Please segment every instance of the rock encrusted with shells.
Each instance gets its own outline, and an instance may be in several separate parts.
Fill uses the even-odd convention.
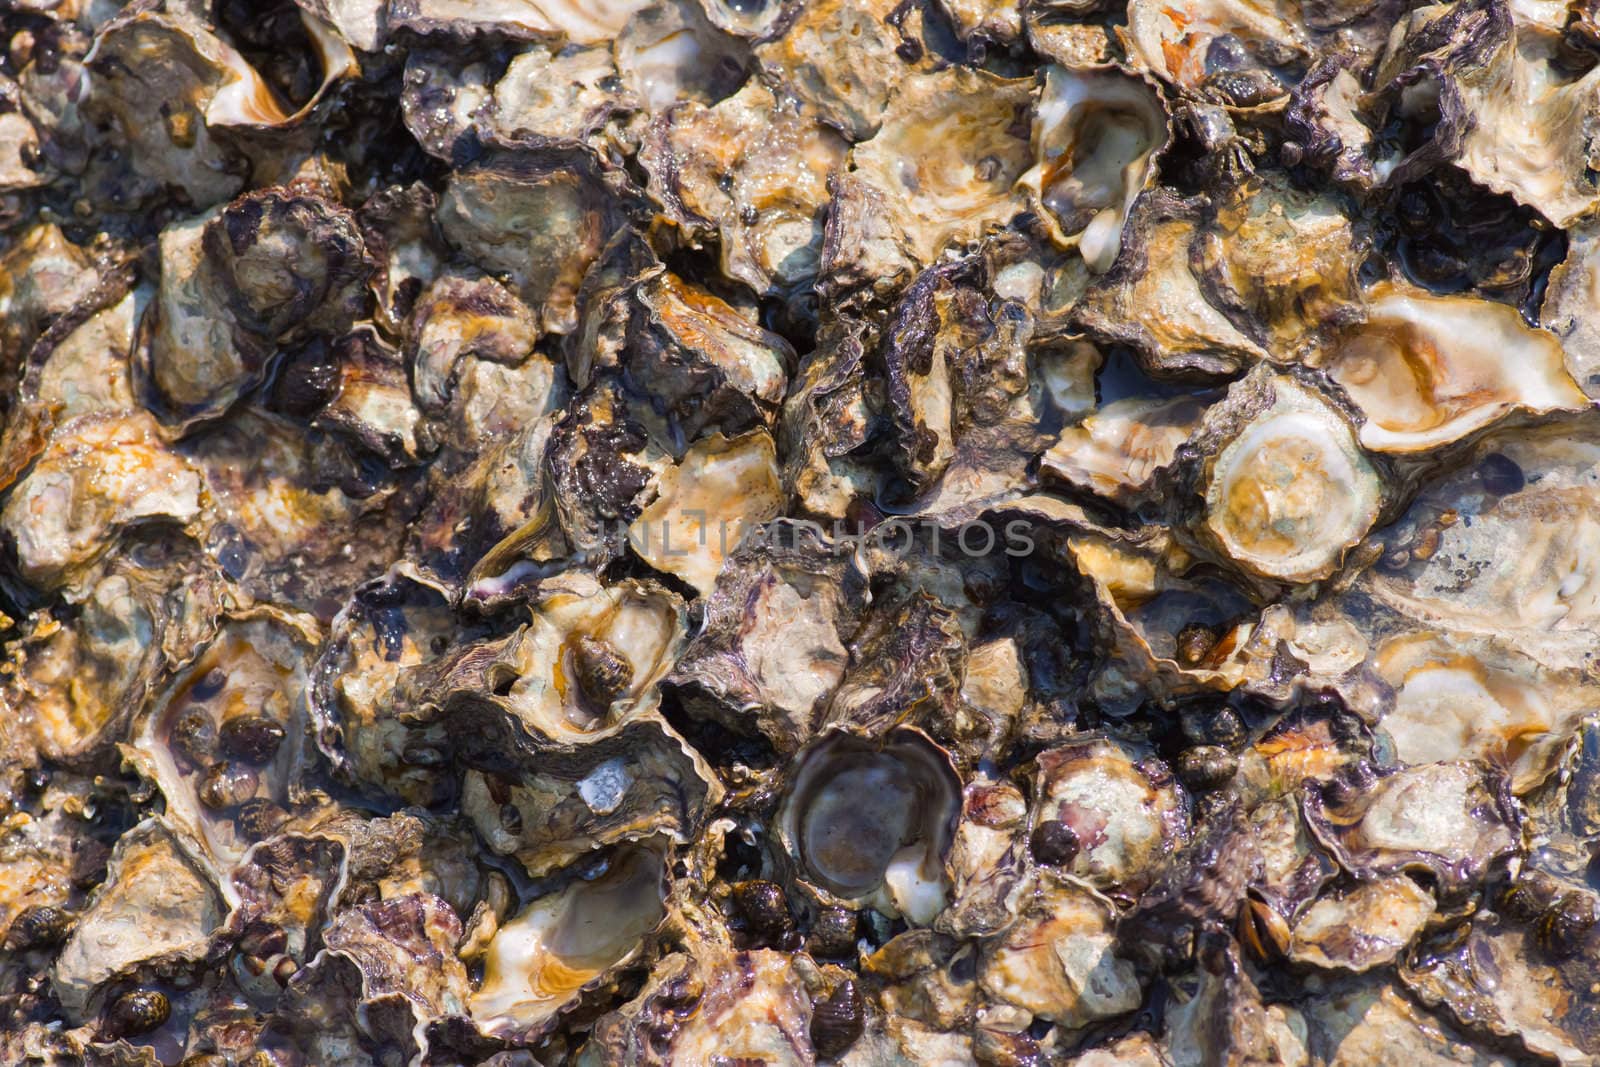
[[[0,1063],[159,1065],[837,1065],[1588,1064],[1600,1061],[1600,420],[1600,22],[1586,3],[1267,4],[1252,0],[135,0],[16,0],[0,19]]]

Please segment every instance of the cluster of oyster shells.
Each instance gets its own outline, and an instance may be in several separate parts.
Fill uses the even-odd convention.
[[[3,1064],[366,1065],[1398,1065],[1600,1063],[1600,340],[1600,16],[1587,0],[1322,3],[1185,0],[11,0],[0,14],[0,1053]]]

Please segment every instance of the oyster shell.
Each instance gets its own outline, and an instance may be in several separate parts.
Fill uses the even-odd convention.
[[[575,879],[561,890],[531,902],[527,908],[502,924],[486,948],[484,982],[472,996],[467,1008],[480,1027],[489,1034],[528,1037],[547,1027],[584,989],[639,953],[642,941],[656,930],[666,916],[664,884],[667,874],[661,853],[647,846],[628,846],[609,854],[604,868],[587,879]]]
[[[195,550],[174,553],[174,558],[162,559],[149,547],[146,560],[134,555],[107,560],[98,574],[86,580],[83,599],[73,608],[77,619],[69,619],[67,610],[37,615],[8,650],[4,703],[28,728],[39,754],[50,759],[71,761],[89,757],[123,732],[159,684],[164,672],[184,666],[213,635],[224,597],[221,575],[197,558]]]
[[[155,419],[143,411],[123,414],[89,413],[64,423],[53,432],[42,455],[8,497],[0,516],[0,526],[13,541],[23,578],[53,588],[71,580],[73,572],[96,559],[116,531],[147,522],[168,522],[181,527],[200,517],[204,480],[192,464],[163,443]]]
[[[1501,1067],[1518,1061],[1515,1055],[1498,1053],[1473,1045],[1462,1032],[1417,1005],[1392,981],[1385,983],[1370,982],[1333,988],[1327,997],[1307,1006],[1304,1016],[1313,1047],[1324,1047],[1330,1064],[1353,1065],[1358,1063],[1471,1064],[1480,1067]]]
[[[678,952],[662,960],[658,973],[636,999],[600,1020],[575,1061],[585,1066],[619,1062],[639,1062],[656,1055],[692,1062],[713,1062],[717,1056],[741,1056],[772,1064],[799,1065],[817,1062],[811,1034],[816,1016],[804,976],[805,957],[790,957],[772,950],[735,953],[710,943],[699,949],[695,958]],[[650,1021],[664,1011],[672,1013],[676,1022],[664,1034]]]
[[[1517,411],[1539,414],[1584,408],[1589,403],[1567,373],[1560,344],[1551,336],[1528,328],[1511,308],[1486,302],[1437,297],[1381,286],[1370,293],[1365,322],[1351,330],[1333,349],[1325,363],[1330,378],[1345,390],[1365,417],[1359,436],[1362,446],[1375,452],[1422,453],[1453,443]]]
[[[831,896],[848,901],[868,901],[885,914],[901,914],[919,925],[929,923],[947,903],[949,890],[944,864],[961,806],[960,783],[946,756],[919,731],[900,727],[878,744],[839,730],[825,734],[797,757],[795,775],[787,790],[775,824],[776,832],[802,877]]]
[[[1190,831],[1186,797],[1168,769],[1157,760],[1137,760],[1125,748],[1107,740],[1092,740],[1048,750],[1038,756],[1030,824],[1036,836],[1048,822],[1062,825],[1076,845],[1063,871],[1114,897],[1133,900],[1152,882],[1163,864],[1186,840]]]
[[[530,625],[519,633],[487,671],[517,721],[531,736],[553,742],[575,741],[649,712],[660,698],[656,686],[669,670],[683,639],[684,623],[680,600],[660,587],[631,582],[605,588],[581,572],[543,588]]]
[[[707,598],[702,628],[690,641],[668,681],[683,694],[686,710],[697,717],[711,718],[740,733],[758,732],[785,754],[797,750],[820,726],[835,689],[843,681],[850,657],[845,646],[865,605],[865,577],[848,561],[807,540],[803,533],[783,523],[768,537],[736,548],[725,563],[714,591]],[[793,533],[793,544],[784,540],[783,533]]]
[[[143,9],[123,12],[99,27],[84,64],[90,79],[88,97],[81,106],[94,119],[115,125],[135,176],[152,185],[168,183],[181,187],[193,203],[202,208],[230,198],[245,185],[252,154],[243,141],[228,137],[231,131],[289,129],[305,121],[333,83],[356,68],[354,53],[314,15],[304,15],[306,32],[322,63],[322,82],[310,100],[297,109],[286,109],[256,69],[233,47],[180,7],[172,11]]]
[[[698,0],[671,0],[644,8],[631,19],[611,44],[618,70],[626,83],[652,112],[659,113],[680,102],[696,101],[712,105],[739,88],[752,64],[747,43],[730,26],[718,24],[715,14],[721,3],[702,3]]]
[[[1472,633],[1518,633],[1529,648],[1554,657],[1553,663],[1569,662],[1564,634],[1585,627],[1590,613],[1582,511],[1569,520],[1547,522],[1534,516],[1567,514],[1591,492],[1587,454],[1592,446],[1583,433],[1556,424],[1547,428],[1492,437],[1476,444],[1453,474],[1419,494],[1404,522],[1408,530],[1438,529],[1437,549],[1410,553],[1396,572],[1373,572],[1369,579],[1378,599],[1423,624]]]
[[[472,628],[458,625],[446,595],[425,584],[397,576],[391,580],[378,580],[356,591],[342,613],[318,662],[308,703],[317,728],[317,745],[336,769],[366,786],[420,805],[449,790],[444,774],[453,745],[443,725],[403,720],[405,688],[410,672],[440,657],[456,642],[482,636]]]
[[[264,610],[252,615],[226,621],[211,644],[162,690],[133,731],[131,759],[160,789],[167,803],[167,820],[199,844],[220,870],[236,863],[259,836],[258,827],[238,814],[253,800],[286,809],[297,797],[307,731],[306,687],[310,669],[310,653],[321,636],[311,621]]]
[[[404,362],[400,354],[382,342],[373,329],[364,326],[340,339],[331,354],[335,370],[330,373],[321,362],[309,363],[305,373],[338,377],[330,384],[338,393],[319,407],[311,417],[312,426],[342,435],[395,469],[412,466],[434,449],[434,436],[406,381]],[[313,360],[324,349],[314,341],[307,348]],[[439,385],[428,381],[426,371],[418,371],[425,386]],[[351,496],[361,496],[364,486],[352,487]],[[347,477],[346,484],[357,481]]]
[[[1142,67],[1180,89],[1218,97],[1224,102],[1245,107],[1266,104],[1286,95],[1293,82],[1291,71],[1309,57],[1312,47],[1298,11],[1290,5],[1234,0],[1213,4],[1162,4],[1144,0],[1135,0],[1129,5],[1126,39],[1131,54]]]
[[[725,557],[745,539],[758,534],[759,526],[781,514],[782,498],[774,446],[769,434],[757,430],[730,440],[718,434],[695,443],[679,464],[663,472],[655,482],[656,498],[641,511],[630,530],[630,542],[637,530],[638,553],[655,568],[683,579],[703,595],[712,592]]]
[[[214,213],[163,230],[161,241],[162,272],[159,293],[143,326],[149,348],[138,368],[162,411],[181,426],[219,415],[266,378],[276,343],[295,341],[311,333],[340,334],[365,310],[369,264],[354,215],[320,197],[283,188],[249,193]]]
[[[1423,954],[1400,970],[1402,980],[1426,1003],[1439,1005],[1458,1020],[1498,1035],[1514,1036],[1530,1051],[1559,1063],[1580,1063],[1594,1055],[1595,1037],[1584,1019],[1571,1010],[1573,982],[1583,982],[1585,964],[1553,963],[1540,954],[1531,931],[1517,928],[1491,914],[1469,926],[1456,947]],[[1496,979],[1485,982],[1485,969],[1493,967]]]
[[[1209,301],[1199,258],[1202,210],[1200,205],[1155,192],[1135,202],[1126,222],[1127,249],[1093,282],[1074,310],[1074,318],[1097,339],[1133,346],[1151,373],[1230,375],[1268,357],[1268,352]],[[1155,315],[1142,314],[1143,309],[1159,309]]]
[[[249,408],[214,431],[182,443],[180,449],[187,461],[202,470],[209,506],[203,517],[203,544],[227,577],[256,597],[330,620],[353,588],[383,572],[386,556],[403,542],[408,500],[391,485],[375,485],[351,473],[329,478],[318,472],[328,455],[291,420]],[[313,562],[320,572],[314,581],[306,567]]]
[[[1343,968],[1359,972],[1394,961],[1433,915],[1436,905],[1433,896],[1405,875],[1395,875],[1357,886],[1346,892],[1322,896],[1301,915],[1293,928],[1288,951],[1289,958],[1316,966]]]
[[[1027,802],[1019,790],[1007,783],[978,778],[968,783],[964,792],[962,817],[952,847],[950,864],[953,874],[953,897],[951,905],[938,921],[941,932],[987,934],[999,932],[1016,920],[1027,883],[1028,856],[1021,834],[1027,815]]]
[[[722,787],[688,745],[656,720],[638,720],[569,752],[538,755],[524,760],[525,767],[499,750],[463,744],[462,761],[476,768],[465,773],[460,800],[461,808],[494,851],[515,856],[530,873],[539,877],[564,864],[575,862],[598,847],[662,834],[684,843],[694,839],[706,812],[721,799]]]
[[[681,433],[692,439],[715,427],[731,435],[770,421],[781,403],[789,370],[796,359],[788,342],[760,327],[748,315],[718,297],[663,270],[648,271],[633,292],[637,311],[625,364],[631,376],[678,421]]]
[[[1588,176],[1589,157],[1583,136],[1571,133],[1590,124],[1599,79],[1591,74],[1574,79],[1562,68],[1560,39],[1556,28],[1518,13],[1511,18],[1511,32],[1476,76],[1461,77],[1457,84],[1460,108],[1475,119],[1461,137],[1459,165],[1485,186],[1511,195],[1533,207],[1557,226],[1566,226],[1593,210],[1598,196]]]
[[[1509,767],[1514,791],[1521,794],[1543,779],[1551,770],[1565,729],[1575,722],[1588,700],[1581,690],[1555,672],[1493,640],[1423,631],[1390,638],[1374,651],[1374,665],[1380,678],[1392,688],[1395,696],[1380,725],[1391,742],[1397,759],[1410,765],[1464,758],[1484,759]]]
[[[1192,1065],[1214,1060],[1236,1060],[1305,1065],[1311,1062],[1301,1013],[1292,1007],[1264,1004],[1259,989],[1241,963],[1237,946],[1230,941],[1208,946],[1208,955],[1194,973],[1174,982],[1175,1005],[1166,1023],[1165,1048],[1174,1064]]]
[[[570,332],[575,326],[573,304],[584,273],[611,235],[610,204],[582,164],[553,153],[511,152],[485,157],[455,176],[441,197],[437,217],[444,239],[482,269],[506,274],[520,296],[536,314],[542,329],[556,333]]]
[[[1222,430],[1220,451],[1204,465],[1207,471],[1205,532],[1225,555],[1247,571],[1272,579],[1305,581],[1326,577],[1338,564],[1346,551],[1360,541],[1378,518],[1384,486],[1377,471],[1359,447],[1348,423],[1329,403],[1286,377],[1270,378],[1262,374],[1231,390],[1228,400],[1210,411],[1203,434]]]
[[[893,24],[896,6],[884,0],[868,0],[861,4],[838,0],[822,0],[798,8],[797,17],[783,19],[786,2],[761,5],[783,22],[781,33],[757,46],[756,53],[763,66],[789,79],[796,93],[853,142],[865,141],[879,129],[892,95],[908,72],[899,52],[900,36]],[[739,11],[737,0],[705,0],[714,20],[719,12]],[[847,47],[853,56],[848,66],[841,63],[841,47]]]
[[[1153,85],[1115,68],[1046,67],[1031,134],[1035,165],[1017,179],[1049,224],[1052,236],[1061,246],[1078,248],[1090,270],[1101,273],[1109,269],[1121,250],[1123,228],[1135,201],[1153,177],[1156,159],[1169,142],[1166,108]]]
[[[1357,802],[1345,808],[1328,805],[1318,794],[1307,794],[1307,816],[1312,828],[1348,868],[1378,873],[1420,869],[1433,874],[1442,896],[1459,893],[1489,866],[1515,849],[1516,816],[1500,793],[1502,782],[1490,772],[1471,763],[1435,763],[1414,767],[1378,780]]]
[[[941,72],[908,76],[881,109],[875,135],[857,144],[847,157],[850,176],[875,191],[885,215],[918,263],[931,264],[945,245],[966,243],[980,236],[988,227],[1005,223],[1022,209],[1021,198],[1012,192],[1031,162],[1027,140],[1017,125],[1033,101],[1033,83],[1023,79],[1004,80],[983,72],[954,67]]]
[[[1360,274],[1369,246],[1349,207],[1340,196],[1301,190],[1276,175],[1256,175],[1229,193],[1216,207],[1195,248],[1210,299],[1245,333],[1282,363],[1318,347],[1336,326],[1373,316],[1373,303],[1382,299],[1377,293],[1361,291]]]
[[[1041,872],[1031,890],[1025,892],[1021,917],[992,947],[980,965],[979,983],[986,992],[1021,1008],[1035,1016],[1073,1029],[1133,1011],[1143,999],[1135,966],[1116,955],[1112,908],[1099,896],[1067,880]]]
[[[1042,470],[1072,486],[1127,504],[1149,489],[1158,472],[1175,462],[1178,450],[1199,427],[1205,410],[1203,404],[1190,396],[1175,398],[1130,398],[1113,402],[1086,417],[1078,426],[1066,428],[1042,460]]]
[[[1578,224],[1569,231],[1567,257],[1551,271],[1541,317],[1543,324],[1560,338],[1567,369],[1586,394],[1596,389],[1596,345],[1585,312],[1590,293],[1594,292],[1596,267],[1595,236],[1592,226]]]
[[[408,361],[412,367],[413,388],[423,410],[437,414],[444,409],[455,390],[465,359],[474,358],[509,365],[520,364],[531,354],[540,334],[530,310],[494,279],[445,273],[438,277],[418,299],[408,331],[411,348]]]
[[[204,253],[203,235],[216,217],[198,219],[168,228],[161,237],[162,266],[160,294],[150,315],[146,377],[166,405],[185,415],[191,409],[201,416],[219,413],[265,376],[269,351],[261,340],[242,330],[237,344],[234,333],[223,320],[224,283],[209,270]]]
[[[630,110],[635,101],[618,97],[605,87],[619,77],[610,48],[597,44],[554,52],[536,47],[515,57],[495,84],[491,101],[484,105],[492,114],[486,121],[496,138],[511,143],[546,140],[561,143],[585,144],[604,129],[618,111]]]
[[[53,319],[68,312],[92,292],[101,278],[85,251],[67,240],[59,227],[52,223],[38,223],[13,236],[3,262],[3,290],[6,321],[1,333],[8,359],[17,360],[25,356]]]
[[[639,156],[667,213],[690,235],[717,238],[723,273],[763,295],[792,292],[814,279],[821,250],[823,218],[829,199],[828,179],[843,167],[847,140],[795,101],[753,79],[735,94],[709,108],[689,101],[673,108],[655,122]]]
[[[63,1004],[79,1020],[90,1011],[96,994],[111,980],[139,966],[160,967],[192,963],[206,956],[227,912],[205,860],[192,853],[180,835],[160,820],[152,817],[128,832],[113,855],[108,879],[74,929],[52,970],[50,983]]]
[[[354,906],[331,921],[324,935],[325,953],[313,960],[305,979],[295,975],[291,997],[315,983],[317,972],[335,969],[335,960],[357,975],[358,1020],[364,1015],[363,1035],[388,1047],[415,1048],[414,1059],[428,1055],[433,1043],[428,1027],[448,1017],[461,1015],[467,987],[466,971],[453,951],[460,938],[460,922],[447,903],[432,895],[420,893]]]
[[[527,0],[494,4],[487,9],[459,0],[395,0],[386,11],[386,25],[391,31],[407,29],[422,33],[434,33],[458,37],[469,37],[482,32],[495,32],[517,37],[564,36],[581,45],[609,40],[622,29],[633,14],[645,5],[644,0],[603,0],[599,3],[574,3],[569,0]]]

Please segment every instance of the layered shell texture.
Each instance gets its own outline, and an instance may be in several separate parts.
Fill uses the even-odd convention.
[[[1584,0],[15,0],[0,5],[0,1064],[141,1067],[685,1067],[1582,1065],[1600,1063],[1600,413],[1600,13]]]

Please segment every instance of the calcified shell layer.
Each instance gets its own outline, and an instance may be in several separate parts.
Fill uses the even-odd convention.
[[[1379,0],[12,0],[0,32],[0,1064],[225,1067],[493,1067],[1582,1065],[1600,1062],[1600,351],[1600,22],[1591,3]]]

